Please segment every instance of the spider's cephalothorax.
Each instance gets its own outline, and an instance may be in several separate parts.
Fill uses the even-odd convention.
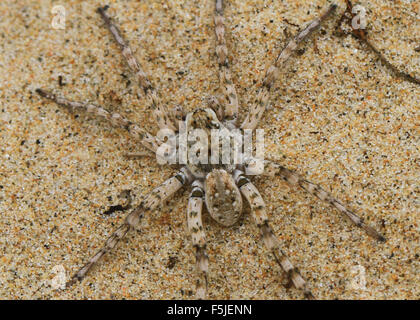
[[[252,217],[260,231],[264,243],[279,265],[285,272],[291,284],[303,291],[306,297],[313,297],[303,278],[282,250],[279,242],[270,225],[264,201],[258,190],[247,176],[256,173],[258,167],[253,159],[248,159],[243,163],[238,165],[231,161],[215,160],[208,163],[200,161],[205,152],[220,146],[218,142],[205,143],[212,130],[221,130],[221,135],[230,136],[235,129],[254,130],[269,103],[270,90],[278,77],[279,72],[298,47],[299,43],[305,39],[329,16],[334,12],[336,5],[332,5],[317,18],[308,23],[297,35],[288,42],[260,81],[256,96],[244,121],[238,126],[239,103],[234,83],[231,76],[226,43],[222,0],[215,0],[215,18],[216,52],[221,86],[223,90],[224,101],[214,98],[209,99],[208,108],[198,109],[186,115],[179,107],[171,108],[161,103],[158,92],[147,77],[119,30],[106,13],[108,7],[98,8],[98,12],[120,47],[129,67],[133,72],[146,97],[146,101],[154,109],[154,117],[160,129],[176,132],[179,125],[185,126],[188,135],[192,134],[194,139],[188,140],[184,146],[191,155],[185,165],[180,165],[179,171],[144,197],[143,201],[126,217],[123,224],[114,231],[102,247],[72,278],[66,285],[69,286],[78,280],[82,280],[91,269],[107,252],[111,251],[126,234],[140,223],[143,216],[157,209],[159,205],[187,184],[192,186],[187,209],[187,223],[196,255],[196,298],[205,298],[207,294],[208,272],[208,258],[206,252],[206,240],[201,216],[204,202],[210,214],[216,221],[225,226],[230,226],[239,219],[242,209],[242,196],[249,203]],[[384,242],[385,238],[341,202],[319,186],[305,179],[297,173],[273,162],[265,161],[261,175],[277,176],[292,186],[298,187],[328,203],[377,240]],[[158,150],[162,145],[163,141],[116,113],[111,113],[101,107],[92,104],[72,101],[42,89],[36,89],[40,95],[72,111],[83,110],[108,120],[111,124],[125,129],[133,136],[139,139],[143,146],[157,155],[158,162],[162,153]],[[222,158],[231,151],[228,147],[229,151],[222,150]],[[179,131],[175,137],[181,137]]]
[[[202,108],[192,111],[186,116],[185,125],[186,141],[184,141],[186,153],[187,166],[193,175],[197,178],[204,178],[217,164],[212,163],[210,158],[211,154],[212,142],[210,138],[212,133],[225,130],[223,126],[212,109],[208,108]],[[179,143],[181,149],[183,147],[183,143]]]
[[[197,109],[186,116],[186,132],[188,137],[193,137],[193,139],[188,138],[187,152],[188,156],[187,166],[191,173],[197,178],[204,178],[205,202],[209,213],[217,222],[225,226],[231,226],[239,219],[242,209],[242,199],[238,188],[232,175],[237,166],[235,165],[231,147],[232,137],[231,131],[217,118],[215,111],[209,108]],[[206,156],[202,160],[206,163],[201,163],[193,160],[200,160],[199,154],[195,154],[204,152]],[[220,143],[221,139],[227,139],[229,144],[227,148]],[[212,162],[215,153],[218,154],[216,162]],[[219,139],[216,141],[212,138],[217,134]],[[223,162],[227,157],[228,163]],[[226,157],[226,152],[231,154]]]
[[[213,169],[218,168],[223,168],[232,174],[238,163],[236,152],[242,152],[242,150],[235,146],[235,142],[241,141],[241,130],[235,127],[233,129],[226,126],[226,122],[219,121],[215,111],[209,108],[197,109],[186,116],[185,127],[185,141],[179,138],[179,149],[185,145],[186,155],[186,162],[188,167],[195,177],[202,178]]]

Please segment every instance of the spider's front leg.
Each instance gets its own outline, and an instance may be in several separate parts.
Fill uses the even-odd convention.
[[[208,96],[206,100],[206,104],[208,108],[212,109],[215,113],[219,121],[223,121],[225,118],[225,112],[224,107],[219,98],[220,97],[214,96]]]
[[[287,256],[280,248],[280,244],[271,227],[269,224],[269,220],[266,211],[265,203],[256,187],[251,183],[249,179],[244,176],[242,171],[236,170],[234,174],[237,185],[243,195],[247,200],[251,208],[251,212],[254,220],[260,231],[264,242],[267,248],[274,256],[276,261],[288,276],[289,283],[293,284],[297,289],[302,290],[306,298],[310,299],[314,298],[311,292],[307,287],[306,282],[300,274],[298,268],[295,268]]]
[[[280,71],[286,62],[296,50],[302,41],[309,37],[331,13],[335,10],[337,6],[336,4],[332,4],[323,14],[312,21],[287,44],[277,57],[272,65],[267,70],[261,86],[258,91],[254,104],[251,105],[247,116],[241,126],[242,129],[255,129],[265,110],[268,104],[270,90],[277,79]]]
[[[41,89],[36,89],[36,91],[39,95],[52,101],[61,106],[67,108],[71,112],[75,112],[79,110],[96,115],[98,117],[105,119],[111,123],[112,125],[126,129],[131,135],[140,140],[141,144],[155,154],[161,143],[157,138],[135,124],[121,116],[119,113],[111,113],[103,108],[92,104],[74,101],[69,100],[63,97],[59,97],[51,92]]]
[[[214,19],[216,39],[216,53],[219,66],[219,77],[221,85],[222,85],[227,104],[224,111],[224,118],[235,126],[238,118],[238,114],[239,106],[237,93],[233,82],[229,65],[228,52],[225,36],[225,32],[223,12],[223,0],[215,0],[215,15]]]
[[[387,239],[373,228],[366,224],[363,219],[350,210],[340,201],[336,199],[329,193],[320,187],[320,186],[305,179],[297,173],[280,165],[270,161],[264,161],[264,170],[262,174],[268,176],[279,176],[288,183],[293,186],[298,186],[302,188],[307,192],[328,203],[337,209],[348,218],[357,226],[364,230],[369,235],[379,241],[383,242]],[[258,162],[254,160],[250,160],[245,164],[246,172],[249,174],[255,174],[258,169],[256,166]]]
[[[197,272],[196,293],[196,299],[205,299],[207,296],[208,274],[208,257],[206,253],[206,241],[202,221],[202,211],[204,195],[204,189],[203,184],[200,180],[195,180],[192,185],[193,187],[189,200],[187,211],[187,223],[189,232],[192,238],[192,242],[196,255],[196,268]]]
[[[70,286],[77,281],[81,281],[91,269],[105,254],[113,249],[121,239],[123,239],[129,231],[138,225],[145,213],[155,210],[159,205],[161,203],[166,200],[182,187],[184,185],[191,182],[191,174],[188,169],[182,168],[179,172],[167,180],[147,195],[137,208],[128,215],[121,226],[115,230],[106,241],[102,248],[93,256],[88,261],[84,266],[75,273],[71,280],[67,282],[66,287]]]
[[[176,131],[175,123],[177,123],[177,119],[173,119],[173,113],[162,103],[158,93],[135,57],[128,43],[124,40],[118,27],[113,23],[111,19],[106,13],[108,6],[100,7],[97,10],[109,30],[120,47],[123,55],[130,69],[135,75],[140,86],[144,92],[148,100],[154,111],[154,116],[156,121],[161,129],[167,128]]]

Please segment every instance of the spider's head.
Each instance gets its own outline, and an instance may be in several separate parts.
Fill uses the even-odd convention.
[[[216,114],[212,109],[208,108],[199,108],[187,114],[186,121],[187,132],[191,132],[193,130],[200,129],[205,130],[209,137],[211,129],[221,129],[222,125],[218,118],[217,118]]]
[[[214,169],[209,173],[207,174],[205,182],[205,201],[208,211],[213,219],[224,226],[230,226],[237,222],[242,212],[242,198],[239,190],[231,174],[222,169]]]
[[[215,167],[211,163],[210,154],[211,156],[211,138],[212,130],[218,130],[223,129],[223,126],[212,109],[208,108],[200,108],[189,113],[186,117],[186,130],[188,139],[187,143],[188,155],[188,160],[187,165],[189,169],[194,175],[196,177],[203,178]]]

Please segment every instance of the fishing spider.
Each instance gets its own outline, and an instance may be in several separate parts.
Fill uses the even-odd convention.
[[[288,277],[289,283],[300,289],[307,298],[314,298],[303,278],[280,247],[279,242],[270,225],[264,201],[257,189],[248,177],[257,171],[256,159],[249,158],[240,164],[228,164],[202,165],[188,162],[174,175],[147,195],[137,208],[132,211],[106,241],[102,248],[79,270],[75,274],[67,284],[68,287],[78,280],[82,280],[93,266],[138,224],[143,216],[158,208],[159,204],[167,199],[183,186],[188,185],[192,186],[187,209],[187,224],[195,250],[196,264],[196,297],[202,299],[207,298],[208,274],[208,257],[206,253],[206,241],[202,221],[202,211],[204,203],[212,218],[225,227],[231,226],[237,222],[242,213],[242,196],[248,201],[253,219],[260,230],[265,245],[274,256],[276,261]],[[154,111],[154,117],[160,129],[170,129],[178,135],[178,125],[183,125],[188,129],[201,129],[206,130],[223,128],[229,131],[236,129],[255,129],[267,106],[271,88],[275,82],[281,69],[303,40],[316,30],[323,21],[334,12],[337,6],[333,3],[317,18],[308,23],[281,51],[273,63],[267,70],[259,88],[255,99],[243,123],[238,125],[238,99],[231,74],[226,43],[222,0],[215,0],[215,20],[216,50],[220,82],[224,95],[224,99],[212,98],[207,101],[207,105],[187,114],[180,108],[171,108],[161,103],[157,89],[151,83],[118,29],[106,12],[108,6],[98,8],[97,11],[118,44],[127,63],[145,94],[147,102]],[[277,176],[293,186],[299,186],[309,193],[330,204],[378,241],[385,241],[384,237],[367,224],[357,215],[319,186],[303,178],[299,174],[271,161],[264,161],[262,175]],[[143,146],[157,155],[163,141],[116,113],[111,113],[96,105],[71,101],[42,89],[37,89],[38,94],[72,111],[82,110],[108,120],[111,124],[123,128],[140,141]]]

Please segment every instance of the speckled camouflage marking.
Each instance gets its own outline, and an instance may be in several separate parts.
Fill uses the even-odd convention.
[[[242,195],[249,202],[253,218],[261,232],[264,243],[274,256],[276,261],[287,274],[290,284],[303,291],[307,298],[313,297],[301,275],[280,248],[278,239],[274,234],[269,222],[264,201],[256,188],[244,174],[251,175],[262,173],[271,176],[279,176],[292,185],[299,186],[322,200],[327,201],[372,236],[381,241],[386,240],[337,200],[317,185],[302,178],[296,173],[274,163],[264,162],[247,159],[245,164],[212,162],[208,164],[195,164],[189,159],[181,163],[187,164],[176,174],[146,196],[138,207],[127,216],[123,223],[106,241],[103,247],[73,276],[68,285],[84,278],[87,273],[101,258],[106,253],[112,250],[131,229],[138,225],[143,215],[155,209],[184,185],[194,180],[187,211],[187,222],[193,245],[196,251],[196,265],[197,275],[196,298],[206,298],[208,282],[208,258],[206,254],[206,241],[201,218],[203,200],[212,218],[222,225],[230,226],[239,219],[242,209]],[[209,137],[212,129],[222,129],[226,138],[236,127],[231,118],[236,117],[237,103],[232,95],[227,109],[216,97],[207,101],[207,108],[196,109],[186,115],[181,108],[176,107],[169,110],[160,104],[158,96],[127,45],[121,36],[119,31],[105,14],[106,7],[97,9],[119,45],[131,69],[135,72],[140,84],[155,108],[159,126],[163,129],[171,129],[173,124],[182,125],[183,130],[177,133],[177,139],[184,135],[184,129],[189,133],[195,129],[202,129]],[[320,18],[314,20],[287,45],[277,58],[273,66],[268,69],[262,85],[257,95],[257,106],[251,107],[251,111],[243,125],[243,129],[253,129],[261,117],[269,98],[269,91],[276,79],[279,71],[301,41],[305,38],[336,8],[333,4]],[[156,152],[159,161],[159,152],[158,147],[161,140],[150,135],[118,114],[112,114],[102,108],[93,105],[70,101],[38,88],[39,94],[73,111],[81,109],[106,119],[115,125],[127,129],[133,136],[140,137],[143,144],[149,149]],[[231,82],[227,59],[227,50],[225,42],[221,0],[215,0],[216,10],[215,18],[218,61],[226,91],[233,93],[234,87]],[[192,151],[192,154],[200,153],[194,147],[194,141],[181,142],[184,139],[178,139],[178,149]],[[220,146],[220,141],[211,138],[211,143],[206,147],[212,150],[215,145]],[[130,155],[134,158],[144,156],[143,153]],[[222,150],[222,159],[225,154],[226,150]],[[203,142],[199,138],[198,146]]]
[[[220,101],[219,97],[215,96],[208,96],[206,100],[207,107],[211,109],[215,112],[217,116],[220,121],[223,121],[225,117],[224,116],[224,108],[221,102]]]
[[[146,96],[149,105],[151,105],[154,111],[154,116],[160,128],[168,128],[175,131],[177,128],[174,123],[175,119],[171,119],[171,114],[166,105],[162,104],[159,96],[156,90],[153,86],[137,60],[133,54],[131,48],[121,35],[121,33],[118,28],[114,25],[109,16],[105,12],[108,8],[107,6],[96,9],[98,12],[120,47],[129,67],[135,75]]]
[[[269,93],[271,88],[277,79],[282,67],[296,50],[300,42],[306,39],[312,32],[316,30],[325,19],[336,9],[337,5],[333,4],[320,16],[312,21],[287,44],[277,57],[272,65],[267,70],[261,86],[258,91],[255,101],[251,106],[247,116],[241,126],[242,129],[255,129],[265,110],[268,104],[270,95]]]
[[[279,176],[288,183],[293,186],[299,186],[309,193],[315,196],[321,200],[327,202],[338,210],[348,218],[357,226],[364,230],[370,236],[380,241],[385,241],[385,237],[380,234],[373,228],[366,224],[363,219],[350,210],[340,201],[336,199],[329,193],[320,187],[320,186],[305,179],[297,173],[271,161],[265,161],[264,171],[263,174],[270,176]],[[245,167],[252,165],[253,164],[246,164]]]
[[[198,108],[192,112],[188,113],[185,121],[186,131],[190,140],[188,142],[188,158],[187,165],[190,171],[198,178],[205,178],[206,174],[212,169],[212,165],[200,162],[196,163],[192,160],[192,153],[199,150],[203,149],[202,151],[210,154],[211,143],[207,143],[207,150],[204,150],[206,146],[204,143],[209,141],[193,141],[196,133],[199,133],[198,130],[203,130],[203,135],[207,138],[211,136],[211,130],[224,128],[223,124],[219,120],[213,110],[209,108]]]
[[[191,182],[191,175],[187,170],[183,168],[175,175],[167,180],[147,195],[137,208],[132,211],[126,218],[121,226],[117,228],[115,232],[107,239],[103,247],[93,256],[92,256],[84,266],[76,272],[66,286],[68,287],[77,281],[81,281],[91,269],[106,253],[111,251],[118,243],[131,229],[136,227],[145,213],[155,210],[160,204],[171,196],[184,185]]]
[[[184,121],[187,113],[184,110],[181,105],[175,105],[170,108],[169,111],[170,118],[173,119],[174,122],[176,126],[176,131],[178,131],[181,123]]]
[[[222,169],[215,169],[207,175],[205,182],[205,196],[206,206],[212,218],[222,225],[227,227],[232,225],[237,222],[242,212],[242,199],[239,191],[231,174]]]
[[[109,121],[114,126],[126,129],[131,135],[137,139],[139,139],[143,146],[151,151],[156,152],[161,142],[155,137],[143,129],[123,117],[117,113],[111,113],[103,108],[92,104],[80,102],[72,101],[62,97],[57,96],[49,91],[38,89],[35,91],[40,95],[66,108],[71,112],[84,111]]]
[[[216,0],[215,7],[215,19],[214,17],[216,40],[216,53],[219,66],[219,75],[220,83],[223,88],[224,93],[227,103],[224,113],[225,119],[234,125],[237,123],[239,106],[237,93],[233,82],[229,65],[228,52],[226,44],[223,11],[223,0]]]
[[[197,272],[196,291],[196,299],[205,299],[207,295],[208,271],[208,257],[206,253],[206,241],[202,221],[202,213],[204,193],[203,184],[200,180],[195,180],[192,185],[193,189],[190,195],[187,211],[187,223],[189,232],[192,238],[192,243],[196,253],[196,268]]]
[[[306,298],[313,298],[313,295],[307,287],[305,281],[300,274],[297,268],[295,268],[288,258],[279,247],[279,241],[275,236],[269,224],[269,220],[266,211],[265,203],[256,187],[251,183],[249,179],[245,177],[241,171],[237,170],[234,174],[236,182],[242,195],[246,198],[251,208],[251,213],[256,224],[260,230],[264,243],[269,251],[274,255],[276,261],[286,273],[290,283],[292,283],[297,289],[302,290]]]

